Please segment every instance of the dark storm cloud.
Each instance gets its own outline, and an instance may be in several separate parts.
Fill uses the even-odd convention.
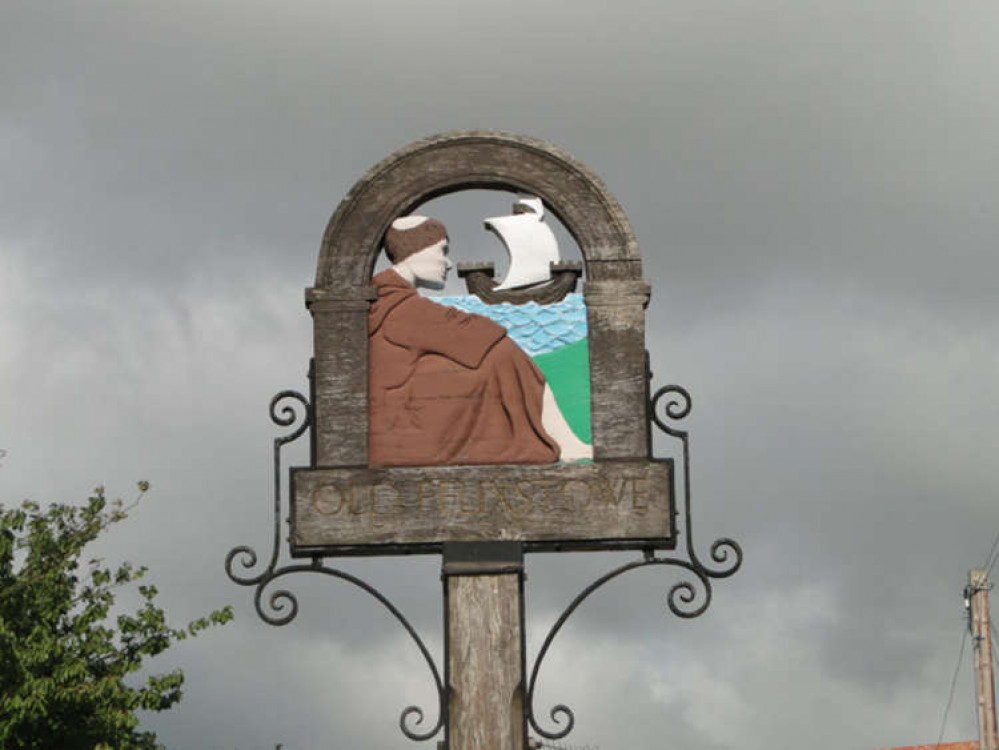
[[[364,6],[321,2],[21,3],[0,9],[0,70],[0,392],[3,497],[73,500],[99,481],[125,497],[134,479],[152,479],[154,492],[107,548],[150,565],[170,611],[181,619],[230,601],[240,614],[228,633],[209,634],[172,656],[189,673],[189,697],[177,712],[149,719],[170,746],[404,747],[393,721],[412,699],[434,713],[426,670],[376,603],[329,581],[297,582],[303,613],[288,629],[268,629],[251,613],[249,593],[222,580],[221,556],[238,543],[269,553],[270,395],[285,387],[303,388],[311,333],[301,289],[311,283],[321,231],[336,204],[363,171],[395,149],[432,132],[473,127],[506,129],[553,141],[595,170],[621,201],[637,232],[653,294],[647,321],[656,385],[677,381],[691,388],[695,542],[703,558],[715,537],[734,535],[748,551],[744,571],[717,586],[709,613],[689,624],[666,614],[662,599],[676,578],[645,571],[613,582],[587,602],[561,636],[546,672],[543,706],[564,700],[577,708],[578,742],[610,747],[780,747],[805,736],[813,747],[874,747],[934,740],[960,635],[960,587],[998,530],[991,454],[999,408],[995,275],[999,222],[991,209],[999,147],[995,4],[708,2],[383,3]],[[570,597],[619,556],[569,555],[531,558],[528,588],[532,648]],[[441,631],[436,561],[345,562],[386,590],[437,647]],[[478,194],[445,198],[427,207],[461,233],[455,252],[495,256],[498,248],[477,223],[510,198]],[[948,737],[973,736],[971,710],[955,711]]]

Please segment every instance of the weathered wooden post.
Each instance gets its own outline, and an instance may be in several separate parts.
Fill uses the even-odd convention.
[[[979,750],[997,750],[999,746],[999,733],[997,733],[995,688],[992,659],[992,643],[990,619],[989,594],[991,587],[988,577],[988,571],[983,569],[974,569],[969,571],[969,578],[965,593],[969,614],[969,626],[972,633],[974,645],[974,671],[979,733]]]
[[[524,667],[523,554],[521,544],[514,542],[488,542],[484,543],[451,543],[444,546],[443,578],[446,604],[447,682],[449,689],[447,734],[453,748],[496,748],[500,750],[522,750],[525,745],[524,696],[525,682]]]
[[[714,569],[699,562],[690,537],[687,433],[667,424],[689,413],[690,398],[682,388],[667,385],[650,400],[643,314],[650,295],[632,229],[615,199],[589,170],[549,144],[509,134],[474,131],[435,136],[404,148],[372,168],[339,204],[324,234],[314,286],[305,292],[314,327],[314,360],[310,397],[283,391],[272,403],[272,418],[285,427],[297,422],[291,406],[276,410],[284,398],[305,408],[293,433],[275,441],[275,540],[269,566],[259,574],[238,572],[258,564],[253,550],[239,546],[227,558],[228,574],[240,584],[256,586],[256,609],[267,622],[284,625],[298,613],[294,595],[282,589],[263,599],[263,592],[276,578],[298,571],[321,572],[361,587],[384,604],[412,636],[434,675],[440,701],[437,723],[426,729],[422,708],[408,707],[399,721],[411,739],[428,740],[443,732],[442,746],[455,750],[525,750],[529,728],[549,739],[564,738],[573,727],[572,711],[560,705],[550,712],[554,730],[538,725],[531,701],[540,664],[566,618],[594,589],[634,567],[672,564],[691,577],[673,586],[667,603],[678,616],[695,617],[708,608],[712,579],[732,575],[742,562],[738,544],[723,538],[710,547]],[[470,188],[488,188],[524,194],[509,216],[488,220],[516,261],[514,242],[537,243],[523,253],[552,253],[552,280],[524,278],[496,285],[482,264],[458,270],[479,298],[442,305],[419,296],[413,287],[441,285],[449,266],[446,227],[413,211],[433,197]],[[441,553],[446,626],[444,679],[411,625],[388,600],[368,584],[325,563],[330,556]],[[578,594],[548,634],[529,675],[524,650],[524,552],[640,549],[643,557],[612,571]],[[308,561],[279,567],[280,447],[310,428],[313,465],[290,470],[290,555]],[[673,461],[650,456],[650,420],[683,443],[683,511],[688,559],[656,556],[676,547]],[[544,223],[545,210],[556,213],[581,248],[584,268],[560,262]],[[376,257],[384,247],[393,268],[372,277]],[[583,294],[563,298],[581,272],[584,276]]]

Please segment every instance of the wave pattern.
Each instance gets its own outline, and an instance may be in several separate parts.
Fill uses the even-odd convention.
[[[586,310],[581,293],[568,294],[561,302],[543,305],[532,302],[520,305],[505,304],[487,305],[474,295],[467,295],[433,298],[437,302],[467,312],[482,315],[493,320],[506,328],[511,338],[531,357],[550,352],[581,340],[587,336]]]

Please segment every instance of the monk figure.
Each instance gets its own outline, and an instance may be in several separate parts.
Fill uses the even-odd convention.
[[[462,312],[422,297],[414,287],[442,288],[449,268],[447,231],[441,222],[420,215],[396,218],[385,235],[385,249],[394,266],[372,278],[378,294],[369,313],[369,464],[375,466],[465,465],[474,464],[538,464],[592,458],[592,447],[581,442],[570,430],[541,371],[497,323],[483,316]]]

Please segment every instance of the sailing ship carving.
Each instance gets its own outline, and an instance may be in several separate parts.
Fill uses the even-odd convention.
[[[499,284],[494,279],[494,263],[460,263],[457,270],[459,277],[464,278],[469,292],[488,304],[524,304],[532,301],[541,304],[549,304],[560,301],[568,294],[574,291],[582,269],[582,263],[561,261],[557,240],[551,229],[544,221],[544,207],[541,199],[533,196],[523,196],[514,203],[511,215],[488,218],[484,220],[484,227],[499,238],[508,252],[510,262],[508,272]]]

